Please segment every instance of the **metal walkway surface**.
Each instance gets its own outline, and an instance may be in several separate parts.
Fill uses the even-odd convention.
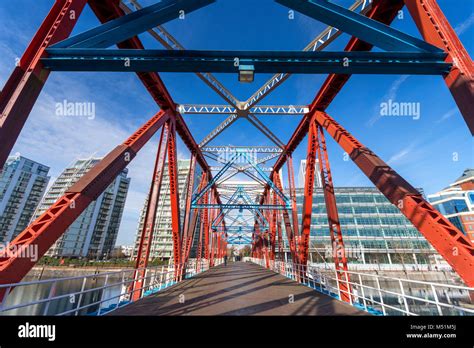
[[[185,315],[309,315],[315,316],[330,315],[368,315],[367,313],[295,282],[271,271],[251,263],[238,262],[219,266],[167,289],[112,312],[108,315],[178,316]]]

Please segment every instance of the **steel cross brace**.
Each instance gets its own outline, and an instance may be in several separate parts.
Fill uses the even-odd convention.
[[[289,199],[272,183],[270,179],[259,167],[247,154],[244,149],[237,149],[237,151],[232,157],[225,165],[219,173],[217,173],[213,179],[209,181],[209,182],[203,190],[194,196],[193,201],[193,205],[194,207],[198,200],[202,197],[204,193],[208,191],[224,174],[239,158],[244,158],[259,175],[263,178],[265,182],[269,184],[274,191],[280,196],[282,200],[285,204],[289,206]]]
[[[163,0],[158,3],[110,21],[95,28],[67,39],[56,44],[50,47],[63,48],[106,48],[125,41],[134,37],[158,25],[163,24],[179,17],[181,13],[189,13],[215,2],[215,0]]]
[[[437,47],[423,41],[377,21],[349,10],[326,0],[274,0],[277,2],[325,23],[336,27],[340,30],[382,49],[389,51],[406,52],[424,52],[441,53],[443,51]]]

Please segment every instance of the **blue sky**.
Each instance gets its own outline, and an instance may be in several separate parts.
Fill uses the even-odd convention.
[[[386,161],[414,186],[423,188],[426,193],[433,193],[445,187],[460,175],[463,170],[474,165],[473,140],[442,78],[422,76],[353,76],[327,111],[362,142]],[[134,74],[86,73],[52,73],[13,151],[50,166],[53,179],[68,165],[78,158],[104,155],[123,141],[159,109]],[[237,1],[219,0],[214,4],[188,15],[186,20],[170,22],[164,26],[188,49],[258,50],[300,50],[327,26],[297,13],[294,20],[288,20],[288,9],[270,0],[241,0]],[[18,0],[0,2],[0,86],[4,84],[15,64],[15,58],[20,57],[52,4],[52,0]],[[129,167],[132,180],[118,241],[119,245],[133,243],[139,214],[149,185],[157,139],[148,144]],[[167,74],[161,75],[176,103],[223,104],[222,100],[193,74]],[[292,76],[287,82],[264,100],[262,104],[309,104],[326,77],[322,75]],[[458,0],[455,7],[452,0],[438,0],[440,6],[460,37],[471,56],[474,48],[474,2],[470,0]],[[340,186],[362,186],[371,184],[351,161],[344,161],[344,152],[331,138],[328,144],[335,185]],[[212,143],[216,145],[273,145],[245,120],[240,120]],[[401,102],[416,102],[421,104],[421,116],[419,120],[396,117],[379,117],[381,104],[389,99]],[[55,115],[55,104],[66,100],[76,102],[95,102],[97,115],[95,119],[59,117]],[[217,74],[218,79],[240,99],[246,100],[270,75],[257,75],[253,84],[239,84],[235,75]],[[286,143],[301,118],[265,116],[260,119]],[[218,116],[189,116],[184,117],[198,142],[225,118]],[[98,25],[98,21],[87,7],[73,33],[78,33]],[[395,21],[393,27],[415,36],[420,37],[406,9],[404,19]],[[349,36],[344,35],[326,49],[337,51],[345,46]],[[306,155],[306,142],[302,142],[294,156],[296,166]],[[157,43],[144,34],[142,38],[147,48],[162,48]],[[186,148],[179,143],[180,158],[190,157]],[[353,1],[341,0],[334,2],[348,7]],[[142,0],[143,5],[152,4],[151,0]]]

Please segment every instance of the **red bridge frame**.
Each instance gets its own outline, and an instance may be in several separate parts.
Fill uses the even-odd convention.
[[[327,79],[275,164],[271,177],[277,188],[284,189],[279,174],[286,161],[288,165],[289,188],[292,201],[291,212],[265,212],[271,224],[270,233],[260,234],[257,220],[253,250],[255,256],[275,260],[276,243],[283,250],[282,234],[278,222],[283,219],[293,261],[305,265],[308,258],[316,157],[320,158],[324,192],[334,251],[336,270],[348,270],[324,136],[324,130],[348,153],[353,161],[374,184],[414,225],[457,272],[468,286],[474,286],[474,246],[462,233],[428,203],[411,185],[333,119],[325,111],[351,76],[332,74]],[[198,217],[200,221],[199,232],[198,259],[207,258],[212,266],[215,258],[223,256],[227,248],[225,236],[210,231],[210,223],[217,213],[210,210],[192,211],[188,195],[183,232],[181,228],[177,174],[176,133],[180,136],[192,154],[189,186],[194,187],[196,163],[201,167],[200,187],[213,180],[211,170],[158,73],[137,73],[140,79],[161,110],[122,144],[118,146],[76,183],[53,205],[14,240],[0,257],[0,284],[18,283],[34,265],[33,261],[15,256],[17,251],[32,245],[38,245],[41,257],[96,197],[98,197],[157,131],[162,129],[137,260],[137,269],[146,267],[150,253],[156,204],[159,196],[165,160],[168,155],[171,194],[173,249],[175,267],[188,261]],[[100,21],[104,23],[125,15],[118,0],[57,0],[0,94],[0,137],[2,144],[0,151],[0,168],[5,163],[49,75],[40,62],[47,47],[68,37],[87,2]],[[448,53],[447,61],[454,63],[454,68],[445,80],[461,111],[470,130],[474,133],[474,117],[472,108],[474,72],[472,61],[437,4],[435,0],[373,0],[373,6],[366,16],[389,25],[405,4],[426,41],[443,49]],[[292,154],[309,132],[308,163],[306,178],[303,217],[300,229],[297,214]],[[345,51],[369,51],[372,46],[356,38],[351,38]],[[222,203],[215,185],[202,199],[203,203]],[[136,37],[117,45],[124,49],[144,49],[141,41]],[[279,200],[267,185],[261,203]],[[347,281],[341,272],[340,281]]]

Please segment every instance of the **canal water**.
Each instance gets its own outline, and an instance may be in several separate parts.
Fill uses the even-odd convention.
[[[123,275],[118,269],[107,277],[103,275],[104,272],[99,272],[95,270],[77,271],[76,270],[55,272],[50,270],[46,272],[42,270],[39,276],[36,274],[26,276],[22,282],[34,282],[67,277],[79,277],[76,279],[63,281],[40,283],[16,287],[11,292],[7,297],[3,305],[3,309],[19,305],[38,301],[51,297],[55,297],[68,294],[73,294],[63,298],[2,312],[3,315],[54,315],[68,311],[73,311],[65,315],[92,315],[100,309],[106,308],[113,304],[117,304],[120,298],[120,294],[125,292],[126,287],[120,284],[123,280]],[[117,296],[117,297],[101,304],[92,305],[86,308],[80,309],[79,308],[99,301],[103,298],[111,298]],[[98,276],[83,278],[83,276],[97,273]],[[82,294],[74,294],[76,292],[81,292],[81,290],[92,290]],[[108,287],[104,289],[99,289],[107,283]],[[125,272],[127,276],[132,274],[132,272]]]

